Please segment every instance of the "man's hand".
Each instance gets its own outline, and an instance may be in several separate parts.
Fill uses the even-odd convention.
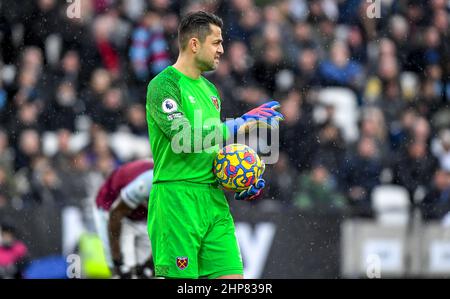
[[[280,104],[276,101],[271,101],[251,110],[240,117],[229,121],[225,122],[231,133],[235,135],[238,133],[243,133],[248,132],[257,127],[262,128],[268,128],[273,129],[279,127],[279,121],[284,120],[284,116],[279,112],[274,109],[280,108]]]
[[[263,160],[261,160],[261,169],[258,177],[255,183],[251,185],[248,189],[241,192],[237,192],[234,197],[237,201],[238,200],[252,201],[260,197],[262,190],[265,186],[265,180],[262,178],[265,171],[265,164]]]
[[[234,199],[238,200],[252,201],[258,198],[261,194],[262,190],[265,186],[265,182],[264,179],[260,178],[255,184],[250,186],[248,189],[243,191],[239,193],[235,193]]]

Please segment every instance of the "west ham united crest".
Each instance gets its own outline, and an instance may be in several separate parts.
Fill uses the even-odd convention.
[[[176,262],[177,266],[180,270],[184,270],[188,265],[188,257],[177,257]]]
[[[219,108],[219,102],[217,97],[215,96],[211,96],[211,99],[213,103],[217,110],[221,110]]]

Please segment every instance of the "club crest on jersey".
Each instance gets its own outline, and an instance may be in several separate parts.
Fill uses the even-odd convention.
[[[177,257],[176,260],[177,267],[181,270],[184,270],[188,265],[188,257]]]
[[[165,99],[162,104],[162,108],[165,113],[171,113],[175,111],[177,111],[177,103],[172,99]]]
[[[217,97],[215,96],[211,96],[212,103],[213,103],[217,110],[220,110],[219,106],[219,102]]]

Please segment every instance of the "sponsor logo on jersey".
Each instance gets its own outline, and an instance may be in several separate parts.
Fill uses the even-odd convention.
[[[178,113],[174,113],[167,116],[168,120],[172,120],[178,118],[180,118],[184,115],[180,112],[176,112]]]
[[[218,98],[215,96],[211,96],[212,103],[213,103],[217,110],[220,110]]]
[[[185,270],[183,269],[187,268],[188,264],[188,257],[177,257],[176,259],[176,263],[177,267],[181,270]]]
[[[171,113],[177,111],[177,103],[172,99],[165,99],[162,104],[162,108],[165,113]]]

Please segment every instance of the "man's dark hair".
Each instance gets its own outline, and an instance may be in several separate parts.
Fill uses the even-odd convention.
[[[215,25],[222,28],[223,22],[221,18],[211,13],[206,12],[202,11],[198,11],[190,13],[183,17],[178,28],[178,38],[179,44],[181,49],[185,49],[190,38],[196,37],[202,42],[205,40],[206,36],[211,33],[210,24]]]

